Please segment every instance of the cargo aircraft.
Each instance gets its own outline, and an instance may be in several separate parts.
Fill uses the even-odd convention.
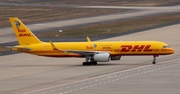
[[[98,61],[99,62],[107,62],[113,60],[120,60],[122,55],[123,56],[127,56],[138,55],[140,56],[145,55],[149,55],[153,56],[153,60],[152,64],[156,64],[156,58],[160,55],[166,55],[173,54],[174,52],[173,48],[172,48],[167,44],[163,42],[155,41],[118,41],[104,42],[94,41],[92,42],[87,36],[87,42],[52,42],[51,40],[48,42],[43,42],[38,39],[18,18],[14,17],[15,18],[9,18],[13,29],[19,43],[19,45],[11,47],[13,48],[11,49],[20,52],[22,52],[36,55],[50,57],[78,57],[85,58],[85,62],[82,63],[82,65],[96,65]]]

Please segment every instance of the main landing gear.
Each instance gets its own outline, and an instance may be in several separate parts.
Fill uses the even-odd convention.
[[[97,65],[97,61],[92,61],[88,62],[83,62],[82,66],[83,64],[83,66],[90,65]]]
[[[156,57],[158,57],[158,55],[153,55],[153,60],[152,64],[156,64]]]
[[[92,65],[97,65],[97,61],[95,61],[91,58],[93,57],[87,56],[86,56],[85,60],[86,58],[86,62],[83,62],[82,64],[83,66]]]

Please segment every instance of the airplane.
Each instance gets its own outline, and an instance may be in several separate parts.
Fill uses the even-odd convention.
[[[97,62],[108,62],[112,60],[120,60],[122,55],[123,56],[130,56],[139,55],[137,56],[148,55],[153,56],[153,59],[152,64],[156,64],[156,58],[160,55],[167,55],[172,54],[174,53],[174,49],[172,48],[167,44],[163,42],[157,41],[113,41],[109,42],[91,41],[88,36],[87,38],[87,42],[52,42],[51,40],[48,42],[43,42],[36,37],[18,18],[15,17],[9,18],[11,24],[18,41],[19,45],[15,46],[12,47],[12,50],[36,55],[40,56],[53,57],[76,57],[85,58],[85,62],[81,64],[85,66],[88,65],[97,65]]]

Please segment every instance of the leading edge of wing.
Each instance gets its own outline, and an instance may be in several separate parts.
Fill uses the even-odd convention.
[[[52,41],[50,41],[51,47],[52,45],[53,50],[57,50],[63,52],[73,53],[77,54],[86,55],[94,55],[96,53],[102,53],[106,51],[98,51],[84,50],[73,50],[63,49],[59,49],[54,45]]]

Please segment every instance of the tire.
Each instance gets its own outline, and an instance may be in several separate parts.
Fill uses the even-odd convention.
[[[153,60],[152,64],[156,64],[155,60],[154,62]]]

